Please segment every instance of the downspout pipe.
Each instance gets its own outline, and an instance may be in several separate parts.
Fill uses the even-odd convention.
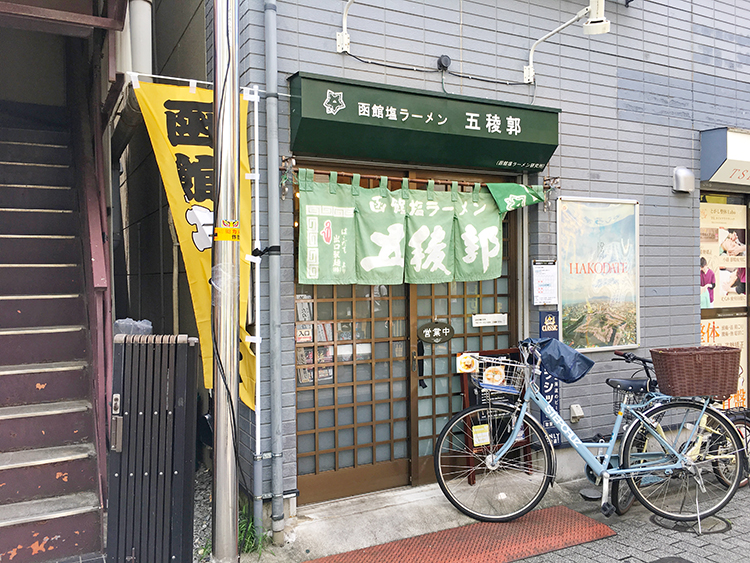
[[[253,464],[253,522],[256,533],[256,538],[261,538],[263,534],[263,466],[261,424],[261,374],[260,355],[261,351],[260,308],[260,256],[253,256],[252,299],[248,299],[248,323],[254,327],[255,347],[255,452]],[[253,165],[252,169],[253,203],[254,251],[261,251],[260,234],[259,139],[259,99],[258,86],[254,84],[251,98],[253,105]],[[250,310],[251,305],[253,312],[251,317]]]
[[[151,0],[130,0],[129,7],[129,11],[131,34],[131,48],[132,70],[139,73],[152,74],[152,4]]]
[[[272,522],[273,542],[278,545],[284,545],[283,531],[285,526],[285,519],[283,503],[283,459],[281,363],[281,302],[280,219],[278,109],[278,56],[277,33],[277,4],[275,0],[266,0],[264,5],[265,27],[265,72],[267,160],[266,166],[268,203],[269,281],[269,340],[270,400],[272,471]]]

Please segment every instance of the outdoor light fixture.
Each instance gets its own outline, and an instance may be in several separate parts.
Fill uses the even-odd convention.
[[[585,35],[595,35],[607,33],[610,31],[610,22],[604,15],[604,8],[605,0],[590,0],[588,19],[583,25],[583,31]]]
[[[590,5],[580,10],[574,17],[536,41],[532,46],[529,55],[529,64],[524,67],[524,82],[528,84],[534,83],[535,79],[535,73],[533,65],[533,57],[536,47],[540,44],[569,26],[588,16],[587,21],[583,24],[584,34],[589,35],[594,35],[608,33],[610,30],[610,22],[604,16],[604,6],[605,0],[590,0]]]

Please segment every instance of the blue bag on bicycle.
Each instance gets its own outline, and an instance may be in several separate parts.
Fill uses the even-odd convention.
[[[567,383],[571,383],[579,380],[592,368],[595,362],[562,342],[551,338],[543,338],[539,339],[528,339],[523,342],[531,342],[540,353],[542,367],[555,378]]]

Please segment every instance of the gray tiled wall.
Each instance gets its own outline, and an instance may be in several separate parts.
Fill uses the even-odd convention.
[[[698,194],[672,194],[672,168],[684,165],[699,175],[699,131],[718,126],[750,127],[750,90],[745,66],[750,60],[750,35],[744,26],[750,2],[653,0],[634,2],[627,8],[621,0],[606,1],[606,14],[613,24],[611,34],[586,37],[577,23],[538,46],[534,61],[538,86],[500,84],[486,81],[521,82],[531,45],[538,38],[570,18],[586,4],[586,0],[369,0],[352,3],[348,20],[352,53],[367,60],[421,69],[403,70],[363,62],[336,52],[336,31],[340,31],[345,0],[278,0],[279,91],[287,93],[286,78],[297,70],[441,92],[441,75],[435,71],[437,57],[445,53],[453,60],[450,70],[485,80],[444,76],[446,92],[561,108],[559,147],[544,174],[561,178],[560,195],[640,201],[640,300],[642,352],[657,346],[695,345],[699,342],[698,259]],[[286,489],[296,485],[292,306],[294,290],[292,200],[281,201],[283,296],[283,374]],[[589,377],[562,390],[563,415],[567,418],[570,402],[581,403],[587,416],[575,428],[584,436],[606,427],[612,421],[609,389],[602,382],[622,365],[609,363],[609,353],[590,354],[599,362]],[[241,1],[241,85],[264,84],[263,1]],[[530,259],[556,259],[555,204],[547,211],[530,209]],[[281,155],[289,154],[288,98],[280,97]],[[250,446],[253,430],[248,410],[243,409],[243,444]],[[264,369],[263,402],[268,396],[267,369]],[[266,216],[262,214],[262,238],[267,236]],[[248,465],[252,452],[243,450],[243,460]],[[263,424],[269,424],[268,410],[263,410]],[[539,330],[532,322],[531,335]]]

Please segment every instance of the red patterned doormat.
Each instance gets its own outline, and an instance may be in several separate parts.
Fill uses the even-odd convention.
[[[532,512],[510,523],[488,523],[482,522],[396,541],[389,543],[317,559],[315,563],[484,563],[506,563],[615,535],[611,528],[564,506],[558,506]]]

